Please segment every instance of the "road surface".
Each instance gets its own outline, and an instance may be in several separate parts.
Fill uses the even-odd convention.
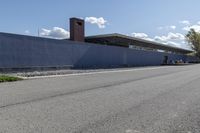
[[[190,65],[188,66],[170,66],[133,69],[100,72],[89,74],[79,74],[64,76],[46,77],[26,80],[13,83],[4,83],[0,84],[0,133],[200,133],[200,65]]]

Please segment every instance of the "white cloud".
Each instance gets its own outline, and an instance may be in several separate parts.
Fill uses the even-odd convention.
[[[165,28],[163,27],[159,26],[161,27],[156,28],[159,30],[163,30]]]
[[[102,17],[96,18],[98,17],[87,17],[86,16],[85,21],[92,24],[96,24],[100,29],[105,28],[107,23],[109,22]]]
[[[131,35],[129,36],[134,37],[146,40],[150,41],[154,41],[154,39],[149,38],[149,36],[147,34],[143,33],[131,33]]]
[[[197,32],[200,32],[200,24],[197,24],[195,25],[183,27],[183,30],[188,31],[191,29],[193,29]]]
[[[132,33],[131,36],[139,38],[148,38],[148,35],[144,33]]]
[[[176,28],[177,27],[173,25],[169,27],[172,29],[175,30]]]
[[[195,24],[193,25],[188,26],[190,25],[188,25],[182,28],[184,31],[190,31],[188,30],[193,29],[197,32],[200,32],[200,21]]]
[[[179,23],[186,25],[190,25],[190,21],[186,20],[182,20],[184,21],[180,21]]]
[[[156,41],[154,39],[147,37],[149,38],[144,38],[145,40],[150,41]]]
[[[176,28],[176,26],[174,25],[170,25],[172,26],[161,26],[156,29],[160,30],[175,30]]]
[[[28,30],[27,30],[23,32],[27,35],[30,35],[30,31]]]
[[[155,41],[166,42],[166,37],[164,36],[155,36],[154,39]]]
[[[191,30],[190,29],[190,26],[185,26],[187,27],[183,27],[182,30],[187,31]]]
[[[44,29],[41,29],[40,34],[40,36],[51,38],[58,39],[65,39],[69,38],[70,34],[68,30],[67,32],[65,29],[58,27],[53,27],[53,29],[52,30],[46,29],[42,28]]]
[[[168,38],[171,40],[185,40],[185,36],[183,34],[179,33],[170,33],[172,32],[168,33]]]
[[[185,36],[183,34],[179,33],[175,33],[169,32],[171,33],[167,33],[169,34],[165,36],[156,36],[155,35],[154,40],[162,42],[166,42],[174,40],[176,41],[177,40],[185,40]]]
[[[172,32],[170,32],[165,35],[160,36],[156,36],[152,38],[150,38],[147,34],[143,33],[132,33],[132,37],[133,36],[147,40],[156,42],[165,44],[166,45],[174,46],[188,49],[191,49],[187,42],[186,43],[185,35],[181,33],[176,33],[172,31],[173,29],[175,31],[177,28],[177,26],[173,25],[169,26],[161,26],[156,29],[161,30],[170,31]],[[182,24],[182,29],[186,31],[188,31],[192,28],[195,29],[196,32],[200,32],[200,21],[195,24],[196,25],[191,25],[190,21],[186,20],[182,20],[184,21],[181,21],[178,23]]]
[[[172,46],[183,48],[190,49],[189,45],[185,42],[185,36],[183,34],[179,33],[173,33],[171,32],[166,35],[164,36],[155,36],[154,39],[156,41],[167,45]]]
[[[147,34],[143,33],[132,33],[130,36],[143,39],[146,40],[155,42],[162,43],[166,45],[177,47],[189,48],[185,46],[188,45],[185,42],[185,36],[180,33],[174,33],[170,32],[165,36],[155,36],[154,38],[150,38]]]

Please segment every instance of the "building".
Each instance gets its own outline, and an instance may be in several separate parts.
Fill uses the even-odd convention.
[[[115,46],[117,46],[129,48],[141,50],[149,50],[154,51],[171,53],[184,54],[188,54],[194,51],[190,50],[171,46],[160,43],[155,42],[142,39],[134,37],[132,37],[116,33],[92,36],[85,37],[85,33],[84,20],[83,20],[76,18],[71,18],[70,21],[70,40],[75,41],[92,43],[104,45]]]
[[[70,39],[64,40],[59,40],[46,38],[12,34],[6,33],[0,33],[0,70],[4,71],[13,70],[22,70],[26,69],[31,70],[36,69],[79,68],[108,68],[113,67],[152,66],[164,64],[167,64],[172,61],[181,60],[185,62],[196,61],[197,58],[186,55],[194,51],[164,45],[159,43],[153,42],[118,34],[100,35],[95,36],[85,37],[85,32],[84,21],[80,19],[74,18],[70,18]]]

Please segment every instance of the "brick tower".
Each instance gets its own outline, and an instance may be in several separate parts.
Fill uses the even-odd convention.
[[[70,18],[70,40],[75,41],[84,42],[85,38],[85,24],[84,20],[77,18]]]

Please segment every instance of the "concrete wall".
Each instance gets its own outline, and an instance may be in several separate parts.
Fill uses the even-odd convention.
[[[118,47],[112,46],[106,46],[94,44],[75,42],[67,40],[59,40],[49,39],[34,37],[1,33],[0,34],[0,68],[18,68],[41,67],[61,67],[72,66],[77,68],[81,68],[100,67],[100,68],[107,67],[133,66],[158,65],[160,65],[163,61],[165,56],[169,56],[169,60],[179,60],[181,59],[185,61],[187,60],[187,57],[183,55],[163,53],[150,51],[144,51]]]

